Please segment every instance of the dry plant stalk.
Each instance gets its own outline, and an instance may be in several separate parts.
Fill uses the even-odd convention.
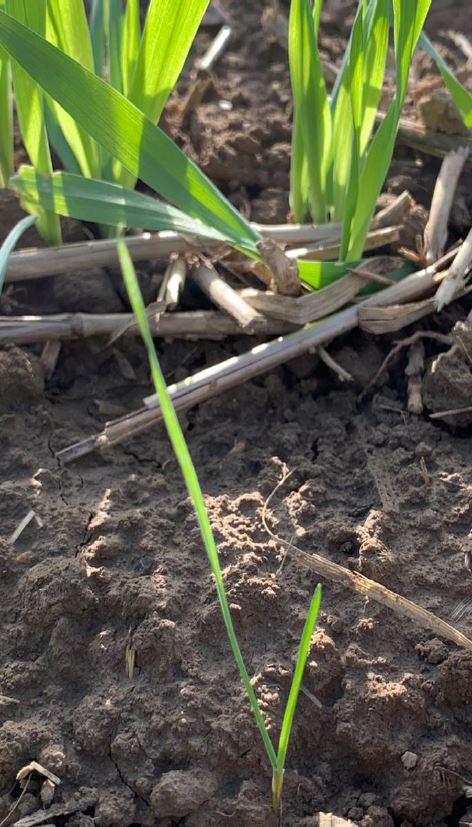
[[[450,256],[446,256],[437,263],[409,276],[373,297],[366,298],[362,304],[348,308],[305,328],[270,342],[257,346],[245,354],[233,357],[211,368],[207,368],[182,382],[168,388],[176,410],[187,409],[272,369],[320,345],[325,345],[337,336],[354,329],[358,325],[359,309],[375,303],[385,305],[413,299],[432,289],[443,276],[437,272],[450,260]],[[57,452],[56,457],[61,463],[68,463],[101,448],[108,448],[147,430],[161,420],[161,412],[154,394],[145,401],[148,407],[131,413],[117,420],[107,423],[102,432],[80,441]]]
[[[461,246],[456,256],[446,277],[439,287],[436,294],[433,299],[435,308],[439,311],[456,297],[460,291],[464,286],[466,277],[472,265],[472,228],[467,237]]]
[[[447,240],[449,219],[457,186],[469,152],[469,147],[460,147],[457,151],[451,152],[445,157],[435,184],[431,205],[429,218],[425,228],[424,237],[424,250],[427,265],[437,260],[444,252]]]
[[[418,416],[422,414],[424,409],[422,394],[422,378],[425,367],[425,351],[422,339],[418,339],[411,347],[405,373],[408,378],[408,389],[407,393],[408,399],[408,411],[413,414]]]
[[[207,297],[218,307],[230,315],[242,329],[256,331],[265,327],[265,318],[259,313],[245,300],[243,296],[224,281],[214,268],[208,265],[200,265],[195,266],[191,272],[193,280]]]
[[[96,314],[72,313],[41,316],[0,317],[0,344],[12,343],[21,345],[52,340],[63,340],[80,339],[96,336],[112,337],[110,344],[123,334],[138,336],[139,332],[132,314]],[[154,307],[149,318],[153,335],[166,338],[198,339],[202,338],[219,340],[228,336],[253,335],[252,329],[243,329],[225,314],[215,311],[198,311],[162,314]],[[275,336],[282,335],[293,330],[293,325],[266,318],[258,331],[258,335]]]

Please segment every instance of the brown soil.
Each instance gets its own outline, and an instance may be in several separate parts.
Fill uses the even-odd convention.
[[[6,824],[39,808],[40,776],[35,776],[18,804],[17,770],[36,759],[62,779],[49,822],[66,827],[221,827],[276,827],[270,808],[270,769],[228,648],[212,581],[193,513],[163,430],[158,428],[106,454],[90,456],[67,468],[58,468],[53,451],[97,430],[109,416],[138,407],[150,387],[141,343],[126,341],[121,347],[137,379],[123,379],[122,362],[95,345],[64,345],[54,377],[45,384],[36,350],[0,350],[0,490],[2,580],[0,584],[0,823],[16,802],[18,808]],[[213,523],[238,636],[273,738],[277,739],[302,626],[316,580],[267,537],[260,512],[286,465],[294,472],[272,503],[271,527],[284,538],[372,578],[448,620],[459,603],[472,597],[468,558],[471,528],[472,445],[465,430],[452,430],[406,413],[402,356],[391,369],[378,393],[361,407],[356,396],[378,368],[390,343],[355,334],[337,343],[331,352],[356,377],[355,387],[346,390],[310,355],[188,413],[183,420]],[[462,778],[472,778],[472,656],[405,619],[330,582],[324,582],[323,612],[310,654],[288,756],[282,824],[286,827],[315,827],[318,811],[337,813],[364,827],[455,827],[466,808]],[[259,25],[263,2],[226,4],[238,27],[235,39],[216,69],[213,90],[180,131],[181,139],[212,176],[253,219],[275,222],[286,218],[290,106],[285,52],[275,41],[261,40]],[[82,275],[7,291],[1,301],[4,313],[123,307],[113,275],[101,272],[86,281]],[[165,376],[179,377],[249,346],[243,343],[161,345]],[[421,162],[405,150],[396,159],[390,186],[400,176],[428,202],[436,162]],[[340,58],[343,31],[331,22],[325,46],[331,61]],[[32,521],[13,546],[7,540],[31,508],[41,522]],[[454,5],[454,26],[463,11],[464,30],[471,32],[467,2]],[[467,307],[456,306],[441,322],[447,328],[466,315]],[[455,625],[472,638],[472,620],[465,614]],[[437,0],[438,12],[438,26],[451,24]],[[12,221],[6,205],[0,219],[6,228]],[[438,357],[437,345],[428,345],[428,360]],[[130,653],[135,657],[134,675],[128,674]],[[170,109],[169,124],[175,130],[175,114]]]

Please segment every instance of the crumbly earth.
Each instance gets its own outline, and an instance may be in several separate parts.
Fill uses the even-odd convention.
[[[119,344],[127,363],[97,343],[64,345],[53,378],[46,383],[36,347],[0,350],[0,562],[0,820],[8,824],[40,808],[41,777],[35,773],[21,798],[16,772],[34,759],[61,779],[48,820],[60,827],[277,827],[270,806],[270,768],[229,650],[212,580],[191,505],[161,426],[107,452],[59,468],[54,451],[101,429],[105,420],[137,407],[150,390],[145,357],[139,341]],[[264,504],[288,467],[292,473],[270,503],[270,528],[284,539],[379,582],[450,622],[472,639],[471,529],[472,449],[468,431],[428,420],[434,391],[423,419],[407,414],[403,356],[362,405],[357,397],[381,363],[391,343],[357,333],[334,344],[330,352],[354,375],[355,384],[344,388],[313,355],[304,357],[181,416],[211,515],[236,630],[272,738],[277,740],[305,615],[317,580],[265,532],[261,517]],[[322,612],[310,651],[287,760],[282,824],[286,827],[316,827],[318,812],[334,813],[364,827],[455,827],[466,810],[464,783],[472,778],[472,654],[406,617],[325,579]],[[253,2],[244,20],[238,2],[226,5],[238,24],[235,41],[215,72],[216,95],[190,115],[190,148],[216,180],[255,220],[280,221],[287,215],[289,105],[285,54],[280,46],[247,33],[259,20],[264,4]],[[118,309],[124,304],[113,275],[103,272],[88,280],[79,274],[29,289],[21,285],[3,295],[4,312]],[[160,345],[165,376],[175,379],[249,347],[245,342]],[[395,162],[418,190],[426,186],[423,170],[411,180],[414,158],[403,156]],[[332,61],[341,52],[343,32],[332,25],[325,45]],[[14,544],[9,539],[31,508],[36,515]],[[437,359],[438,346],[427,344],[427,360]],[[6,228],[12,217],[4,205],[0,219]],[[452,321],[464,320],[468,307],[462,306]],[[222,110],[218,100],[231,100],[232,112]]]

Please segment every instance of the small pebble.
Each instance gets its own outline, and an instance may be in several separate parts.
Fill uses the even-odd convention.
[[[402,765],[408,770],[413,770],[417,765],[418,760],[418,756],[414,753],[407,750],[401,757]]]

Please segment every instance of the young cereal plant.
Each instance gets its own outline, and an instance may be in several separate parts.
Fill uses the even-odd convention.
[[[286,757],[303,674],[321,603],[321,585],[316,587],[303,629],[294,673],[280,733],[277,750],[272,742],[247,670],[234,628],[215,541],[199,480],[191,456],[160,367],[145,307],[132,261],[123,238],[117,240],[121,268],[131,306],[137,319],[142,337],[146,347],[153,383],[158,396],[165,426],[194,508],[204,545],[214,578],[221,612],[234,659],[236,663],[272,769],[272,800],[274,812],[280,813]]]

